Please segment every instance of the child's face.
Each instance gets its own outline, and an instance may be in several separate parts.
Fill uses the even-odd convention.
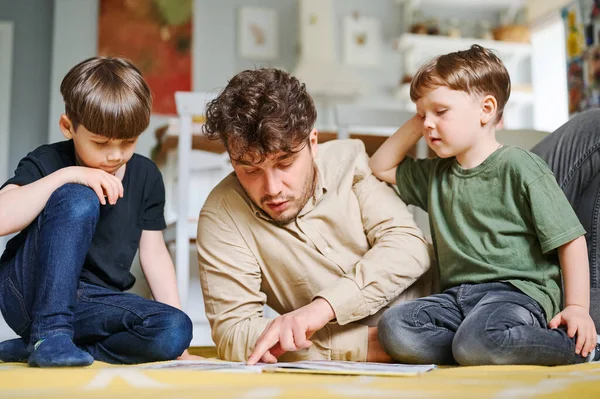
[[[89,131],[81,124],[73,131],[73,126],[65,115],[66,121],[61,118],[60,126],[65,138],[73,140],[78,163],[82,166],[104,170],[108,173],[115,174],[124,164],[130,160],[133,155],[137,141],[137,136],[135,139],[119,140],[116,139],[110,140],[105,137]]]
[[[447,158],[463,154],[473,147],[481,137],[482,123],[482,100],[480,96],[470,95],[465,92],[453,90],[443,86],[427,91],[425,95],[416,102],[417,112],[423,121],[423,134],[428,144],[440,158]]]

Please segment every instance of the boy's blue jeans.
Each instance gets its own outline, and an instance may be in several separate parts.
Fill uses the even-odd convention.
[[[78,280],[94,234],[100,211],[100,202],[92,189],[77,184],[67,184],[56,190],[51,196],[44,209],[28,228],[26,240],[12,260],[0,267],[0,309],[8,325],[31,346],[37,341],[54,335],[63,334],[71,336],[75,344],[87,351],[97,360],[113,363],[123,363],[127,364],[174,359],[188,347],[192,337],[192,324],[188,316],[176,308],[132,294],[115,291]]]
[[[395,360],[403,363],[479,365],[505,364],[520,365],[560,365],[582,363],[587,359],[575,353],[575,340],[569,337],[564,329],[548,329],[543,311],[538,303],[508,283],[464,284],[447,290],[442,293],[393,306],[384,313],[378,324],[378,337],[385,351]]]

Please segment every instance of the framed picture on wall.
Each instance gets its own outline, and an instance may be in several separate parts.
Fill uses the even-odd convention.
[[[278,58],[279,54],[278,31],[278,18],[276,9],[255,7],[243,7],[239,9],[238,22],[238,51],[240,56],[248,59],[257,60],[272,60]]]

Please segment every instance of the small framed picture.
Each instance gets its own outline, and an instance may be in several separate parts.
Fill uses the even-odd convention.
[[[238,50],[241,57],[254,60],[272,60],[278,58],[279,54],[278,47],[278,17],[275,9],[254,7],[243,7],[239,9],[238,42]]]

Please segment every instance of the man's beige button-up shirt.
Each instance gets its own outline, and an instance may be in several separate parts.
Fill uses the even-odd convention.
[[[318,179],[314,193],[295,220],[286,225],[278,225],[249,199],[235,175],[229,175],[211,192],[200,213],[197,240],[201,283],[207,315],[220,358],[235,361],[246,360],[259,337],[270,321],[262,316],[265,303],[282,314],[302,307],[317,297],[325,298],[335,311],[336,319],[312,336],[313,345],[308,349],[284,355],[283,360],[320,359],[366,361],[368,326],[375,325],[378,314],[392,302],[420,297],[429,293],[429,279],[423,278],[414,284],[430,267],[428,246],[412,215],[390,186],[371,175],[363,143],[357,139],[320,144],[315,161],[318,169]]]

